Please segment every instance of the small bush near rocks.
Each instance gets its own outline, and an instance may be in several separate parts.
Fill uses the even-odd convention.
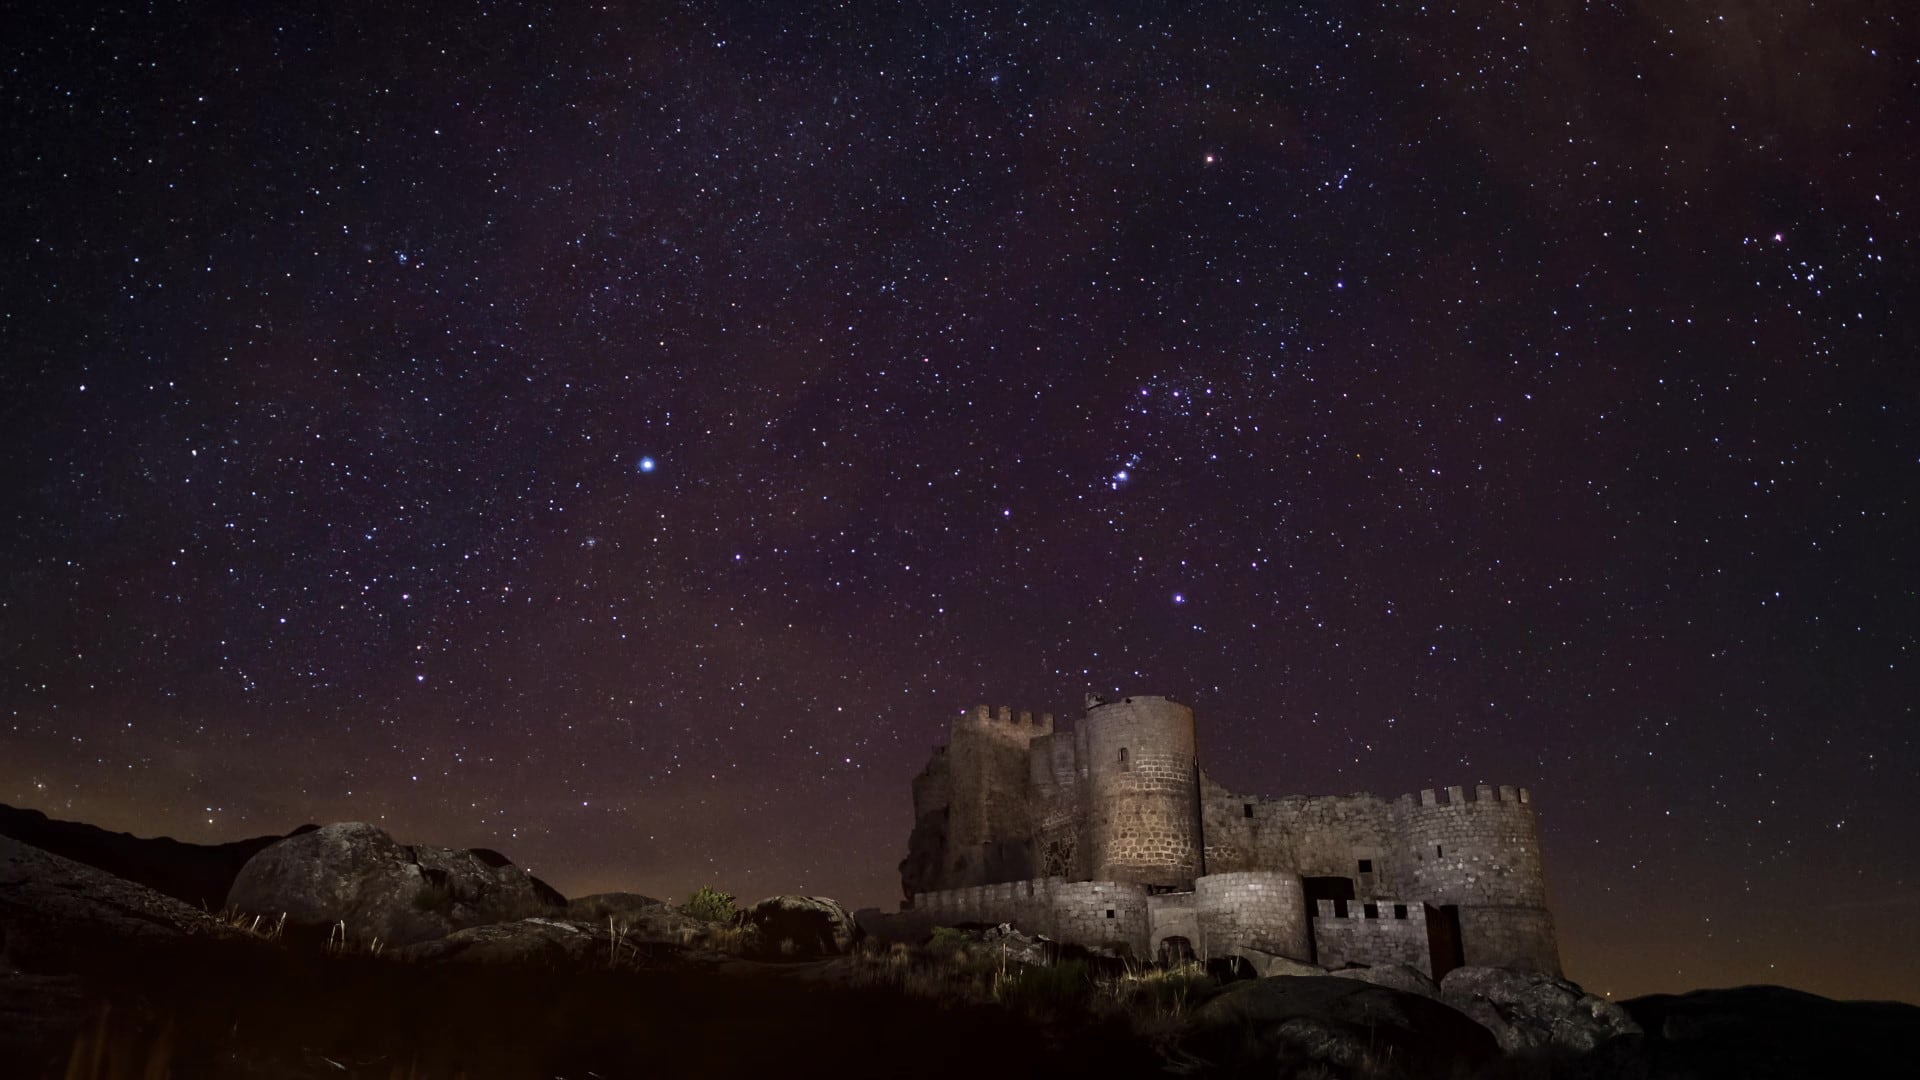
[[[938,955],[950,956],[956,953],[964,952],[976,939],[963,931],[952,927],[941,926],[935,927],[926,945],[927,950]]]
[[[688,916],[710,922],[731,922],[736,916],[735,899],[732,895],[708,886],[702,886],[682,906],[682,911]]]

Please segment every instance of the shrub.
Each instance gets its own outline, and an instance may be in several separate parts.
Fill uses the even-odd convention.
[[[1002,1004],[1030,1014],[1055,1015],[1084,1009],[1091,995],[1092,986],[1086,961],[1074,959],[1047,966],[1025,966],[997,978],[993,985],[993,997]]]
[[[934,928],[925,946],[929,951],[937,955],[948,956],[966,951],[975,941],[965,932],[952,927],[940,926]]]
[[[702,886],[682,906],[683,913],[694,918],[710,922],[731,922],[736,916],[734,899],[732,895],[707,886]]]

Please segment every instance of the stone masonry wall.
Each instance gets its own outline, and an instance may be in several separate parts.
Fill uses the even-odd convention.
[[[1337,915],[1334,901],[1318,900],[1313,926],[1318,964],[1334,969],[1351,964],[1367,965],[1404,964],[1432,977],[1432,967],[1425,905],[1418,902],[1389,900],[1349,902],[1345,917]]]
[[[1236,794],[1210,780],[1204,781],[1202,807],[1208,872],[1253,869],[1289,870],[1303,876],[1338,876],[1356,879],[1358,895],[1374,895],[1397,891],[1404,885],[1404,850],[1391,803],[1372,795],[1268,798]],[[1360,869],[1364,859],[1371,869]]]
[[[1140,957],[1148,954],[1150,922],[1146,889],[1140,885],[1107,881],[1069,882],[1062,878],[1046,878],[916,894],[911,914],[923,920],[928,931],[934,926],[967,923],[1009,923],[1029,934],[1044,934],[1062,942],[1091,946],[1123,945]]]
[[[1015,713],[1004,705],[996,713],[983,704],[954,723],[948,749],[950,800],[947,859],[939,881],[952,887],[1029,877],[1034,871],[1029,816],[1028,745],[1034,737],[1052,733],[1052,714]]]
[[[1201,938],[1193,944],[1207,956],[1226,956],[1239,945],[1305,961],[1310,957],[1303,889],[1299,877],[1287,872],[1243,871],[1203,876],[1195,881],[1194,900]]]

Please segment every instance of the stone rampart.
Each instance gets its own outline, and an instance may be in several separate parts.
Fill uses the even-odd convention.
[[[1240,945],[1304,961],[1310,957],[1304,898],[1300,877],[1291,873],[1267,871],[1242,871],[1202,876],[1195,881],[1193,896],[1200,937],[1193,945],[1205,956],[1227,956]]]
[[[1072,882],[1055,877],[915,894],[911,914],[924,922],[925,928],[966,923],[1009,923],[1029,934],[1044,934],[1062,942],[1093,947],[1124,947],[1138,957],[1148,954],[1150,921],[1146,888],[1136,884],[1106,881]]]
[[[1420,902],[1385,899],[1374,901],[1351,901],[1341,904],[1323,898],[1317,902],[1313,925],[1318,964],[1332,969],[1350,965],[1404,964],[1432,976],[1426,906]]]

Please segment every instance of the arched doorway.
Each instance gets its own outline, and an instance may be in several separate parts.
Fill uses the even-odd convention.
[[[1191,941],[1184,936],[1174,935],[1163,938],[1159,944],[1157,958],[1160,963],[1167,966],[1175,966],[1194,962],[1197,957]]]

